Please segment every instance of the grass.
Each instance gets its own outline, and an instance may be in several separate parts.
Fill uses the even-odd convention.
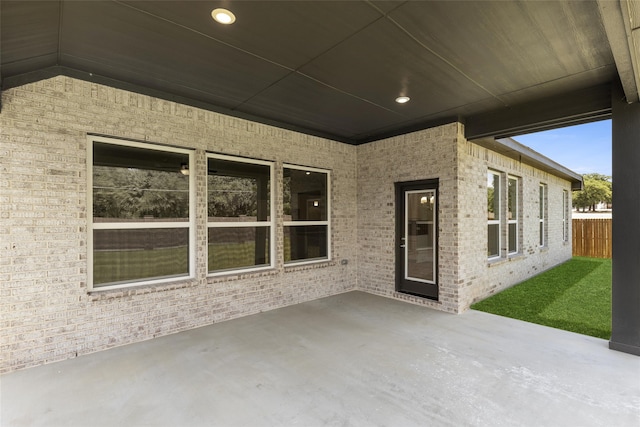
[[[114,283],[139,279],[164,277],[188,273],[188,247],[184,247],[168,248],[149,250],[117,251],[94,251],[94,284]]]
[[[569,261],[491,297],[473,305],[473,309],[512,318],[605,339],[609,339],[611,335],[611,275],[612,268],[611,259],[575,257]]]
[[[188,247],[157,248],[152,250],[98,250],[94,252],[94,284],[98,286],[144,279],[154,279],[188,274]],[[256,265],[256,242],[250,239],[238,242],[217,242],[208,244],[208,270],[212,272],[240,269],[247,267],[261,266],[268,265],[270,253],[268,240],[265,244],[265,253],[267,257],[264,264]],[[284,262],[291,261],[291,254],[290,235],[284,234]]]
[[[145,279],[149,279],[174,276],[188,273],[188,247],[178,247],[147,250],[111,251],[94,251],[94,283],[98,285]],[[220,244],[210,244],[208,252],[208,265],[211,270],[221,270],[255,266],[255,242],[242,242],[242,243]]]
[[[251,241],[246,241],[239,243],[231,243],[209,244],[208,249],[208,266],[209,270],[214,271],[247,267],[255,266],[256,261],[255,256],[255,243]],[[268,254],[268,247],[265,252]]]

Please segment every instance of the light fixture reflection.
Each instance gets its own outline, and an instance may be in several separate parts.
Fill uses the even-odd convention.
[[[425,196],[422,196],[419,203],[424,204],[430,203],[428,204],[433,204],[435,200],[435,198],[433,195],[429,197]]]
[[[400,96],[396,98],[395,101],[396,102],[400,104],[403,104],[409,102],[410,98],[407,96]]]
[[[187,163],[182,163],[181,166],[180,171],[183,175],[188,176],[189,174],[189,167]]]

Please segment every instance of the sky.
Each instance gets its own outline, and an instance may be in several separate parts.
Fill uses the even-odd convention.
[[[611,153],[612,149],[611,134],[611,119],[597,122],[524,135],[512,138],[575,172],[580,174],[599,173],[608,176],[612,176]]]

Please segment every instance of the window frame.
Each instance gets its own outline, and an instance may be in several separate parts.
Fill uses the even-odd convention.
[[[562,220],[562,234],[563,242],[569,242],[569,217],[570,219],[569,212],[570,207],[569,198],[569,191],[565,189],[563,192],[563,197]]]
[[[326,220],[320,221],[294,220],[296,221],[283,221],[282,231],[283,229],[283,246],[282,259],[285,267],[288,267],[328,262],[332,260],[332,247],[331,206],[331,170],[297,165],[287,163],[283,163],[282,172],[282,184],[279,190],[283,192],[282,203],[279,209],[283,209],[284,199],[284,169],[293,169],[308,172],[322,173],[326,175],[326,195],[327,205]],[[320,258],[313,258],[301,260],[289,261],[284,260],[285,251],[284,248],[284,227],[294,227],[295,226],[327,226],[327,256]],[[282,210],[283,216],[285,211]]]
[[[499,186],[498,191],[494,191],[494,201],[497,193],[498,199],[498,204],[497,202],[499,218],[491,220],[487,219],[487,246],[489,239],[489,225],[498,225],[498,250],[496,255],[491,255],[487,254],[488,260],[492,261],[502,258],[502,233],[502,222],[504,206],[503,207],[502,186],[502,179],[503,173],[492,169],[488,169],[486,174],[487,178],[487,188],[486,192],[488,195],[488,179],[490,174],[498,177],[497,181]]]
[[[548,216],[548,186],[544,183],[540,183],[539,186],[539,247],[543,248],[547,247],[548,243],[547,230],[548,226],[547,222]]]
[[[269,181],[270,185],[269,198],[269,211],[268,216],[271,220],[265,221],[239,222],[229,221],[222,222],[209,221],[208,210],[208,179],[209,173],[207,168],[205,191],[205,204],[207,207],[206,219],[207,223],[206,254],[206,265],[207,277],[214,277],[242,273],[248,273],[272,269],[275,268],[276,249],[275,234],[276,223],[275,204],[275,162],[244,157],[223,154],[206,152],[206,162],[207,166],[210,158],[227,161],[255,165],[269,166]],[[225,269],[213,271],[209,271],[209,242],[208,233],[210,228],[241,228],[245,227],[269,227],[269,265],[251,266]]]
[[[94,170],[94,142],[142,149],[146,150],[184,154],[188,155],[188,163],[187,167],[189,171],[193,170],[194,158],[195,153],[193,149],[172,146],[160,144],[92,135],[87,135],[87,249],[87,288],[89,292],[100,292],[112,290],[144,286],[159,285],[188,280],[195,278],[196,262],[196,242],[195,238],[196,204],[195,178],[193,173],[189,173],[189,217],[187,221],[129,222],[103,222],[95,223],[93,214],[94,208],[93,174]],[[175,228],[188,228],[188,273],[184,275],[171,276],[147,279],[125,281],[103,286],[94,286],[94,230],[157,229],[171,229]]]
[[[507,250],[508,255],[515,255],[519,253],[521,248],[520,237],[520,217],[522,209],[521,208],[521,198],[520,194],[521,188],[521,178],[512,175],[508,175],[507,178],[506,201],[505,206],[507,215],[506,216]],[[509,194],[509,186],[512,181],[516,183],[515,196],[515,201],[514,206],[515,212],[510,219],[509,217],[509,205],[510,201]],[[515,225],[515,249],[513,250],[509,247],[510,237],[509,230],[514,223]]]

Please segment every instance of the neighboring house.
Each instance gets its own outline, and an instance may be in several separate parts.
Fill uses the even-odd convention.
[[[512,140],[466,141],[460,122],[356,146],[328,140],[67,77],[57,77],[3,91],[2,111],[3,229],[2,322],[3,372],[80,355],[352,290],[361,290],[454,313],[465,311],[470,304],[571,258],[570,190],[581,187],[581,177]]]

